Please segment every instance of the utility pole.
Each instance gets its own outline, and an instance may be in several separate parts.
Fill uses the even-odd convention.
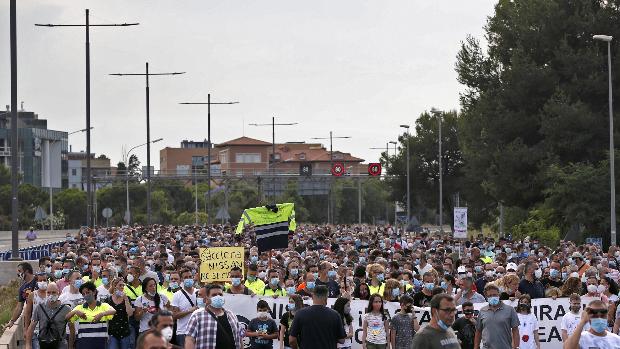
[[[11,95],[10,99],[11,105],[11,199],[11,215],[12,247],[11,260],[20,260],[19,252],[18,219],[18,211],[19,207],[18,202],[18,166],[19,162],[18,141],[17,87],[17,46],[16,13],[16,0],[10,0],[10,51],[11,73]]]
[[[406,186],[407,204],[407,218],[406,223],[408,228],[409,224],[411,215],[410,196],[410,144],[409,146],[410,140],[410,126],[404,124],[399,126],[402,128],[405,128],[406,130],[405,136],[407,137],[406,152],[407,152],[406,156],[407,176],[406,180],[407,180]]]
[[[333,137],[333,131],[329,131],[329,137],[313,137],[310,139],[317,140],[325,140],[329,139],[330,143],[330,169],[333,168],[334,163],[333,162],[334,158],[333,157],[333,139],[349,139],[353,137],[349,136],[339,136]],[[333,179],[334,178],[330,177],[330,190],[328,191],[329,195],[328,202],[328,223],[335,223],[334,215],[335,215],[334,205],[333,198]]]
[[[123,27],[139,25],[139,23],[104,24],[90,24],[89,17],[89,9],[85,9],[85,24],[35,24],[35,26],[46,27],[85,27],[85,51],[86,83],[85,87],[86,99],[86,161],[87,193],[87,211],[86,224],[88,227],[92,227],[93,202],[92,193],[91,158],[91,149],[90,102],[90,27]]]
[[[272,117],[272,123],[261,123],[263,124],[255,123],[249,123],[250,126],[272,126],[272,153],[269,160],[269,168],[272,178],[272,188],[273,204],[275,204],[276,197],[275,178],[275,166],[276,162],[275,155],[275,126],[288,126],[297,125],[297,122],[289,123],[275,123],[275,117]]]
[[[151,225],[151,183],[150,179],[151,177],[150,154],[150,115],[149,76],[165,76],[186,74],[183,72],[176,72],[154,73],[149,73],[149,63],[146,61],[145,68],[145,73],[113,73],[108,75],[117,76],[144,76],[146,85],[146,134],[147,156],[147,172],[146,176],[147,188],[147,225]]]
[[[211,102],[210,93],[207,96],[207,102],[182,102],[178,104],[187,105],[207,105],[207,141],[208,151],[207,178],[208,186],[206,204],[208,208],[207,211],[207,225],[209,225],[211,221],[211,161],[212,163],[211,152],[212,147],[211,138],[211,115],[210,111],[211,105],[228,105],[237,104],[240,102]],[[196,190],[196,198],[197,196],[197,188]],[[196,213],[196,221],[197,219],[197,211]],[[197,208],[197,201],[196,206]]]

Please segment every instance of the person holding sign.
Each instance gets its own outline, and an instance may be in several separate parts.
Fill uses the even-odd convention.
[[[608,311],[606,303],[600,300],[594,300],[589,303],[582,316],[581,320],[573,333],[564,344],[564,349],[582,349],[599,348],[603,349],[610,348],[620,348],[620,336],[608,331],[607,330],[607,313]],[[584,327],[589,323],[591,328],[584,332]]]

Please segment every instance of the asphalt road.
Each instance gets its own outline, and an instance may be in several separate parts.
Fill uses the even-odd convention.
[[[65,230],[43,231],[37,231],[38,238],[34,241],[30,242],[26,240],[26,235],[27,231],[19,231],[19,248],[34,246],[57,241],[64,240],[67,232],[69,232],[73,235],[77,234],[77,229],[73,230]],[[10,250],[12,245],[11,232],[9,231],[0,231],[0,251],[5,251]]]

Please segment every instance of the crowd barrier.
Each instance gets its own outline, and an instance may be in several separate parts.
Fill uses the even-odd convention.
[[[63,241],[52,242],[26,248],[19,249],[19,257],[23,260],[37,260],[42,257],[51,255],[51,249],[54,247],[61,246],[66,240],[61,240]],[[12,251],[5,251],[0,253],[0,261],[7,261],[11,259],[12,255]]]

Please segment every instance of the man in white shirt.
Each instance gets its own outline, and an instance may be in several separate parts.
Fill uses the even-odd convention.
[[[602,348],[620,348],[620,336],[608,331],[607,330],[607,315],[608,309],[606,303],[600,300],[592,300],[583,313],[581,319],[574,332],[564,343],[564,349],[579,349]],[[590,329],[584,332],[584,327],[588,322],[590,325]]]
[[[562,318],[561,323],[561,331],[562,341],[565,342],[574,332],[577,326],[581,320],[581,297],[575,293],[569,296],[570,306],[570,311],[565,314]],[[589,330],[589,324],[585,324],[584,330]]]
[[[194,286],[194,280],[191,271],[187,269],[182,269],[181,274],[182,285],[181,289],[174,293],[171,304],[173,312],[173,318],[177,321],[176,344],[182,346],[185,342],[185,337],[187,333],[187,327],[191,314],[198,309],[196,293]]]

